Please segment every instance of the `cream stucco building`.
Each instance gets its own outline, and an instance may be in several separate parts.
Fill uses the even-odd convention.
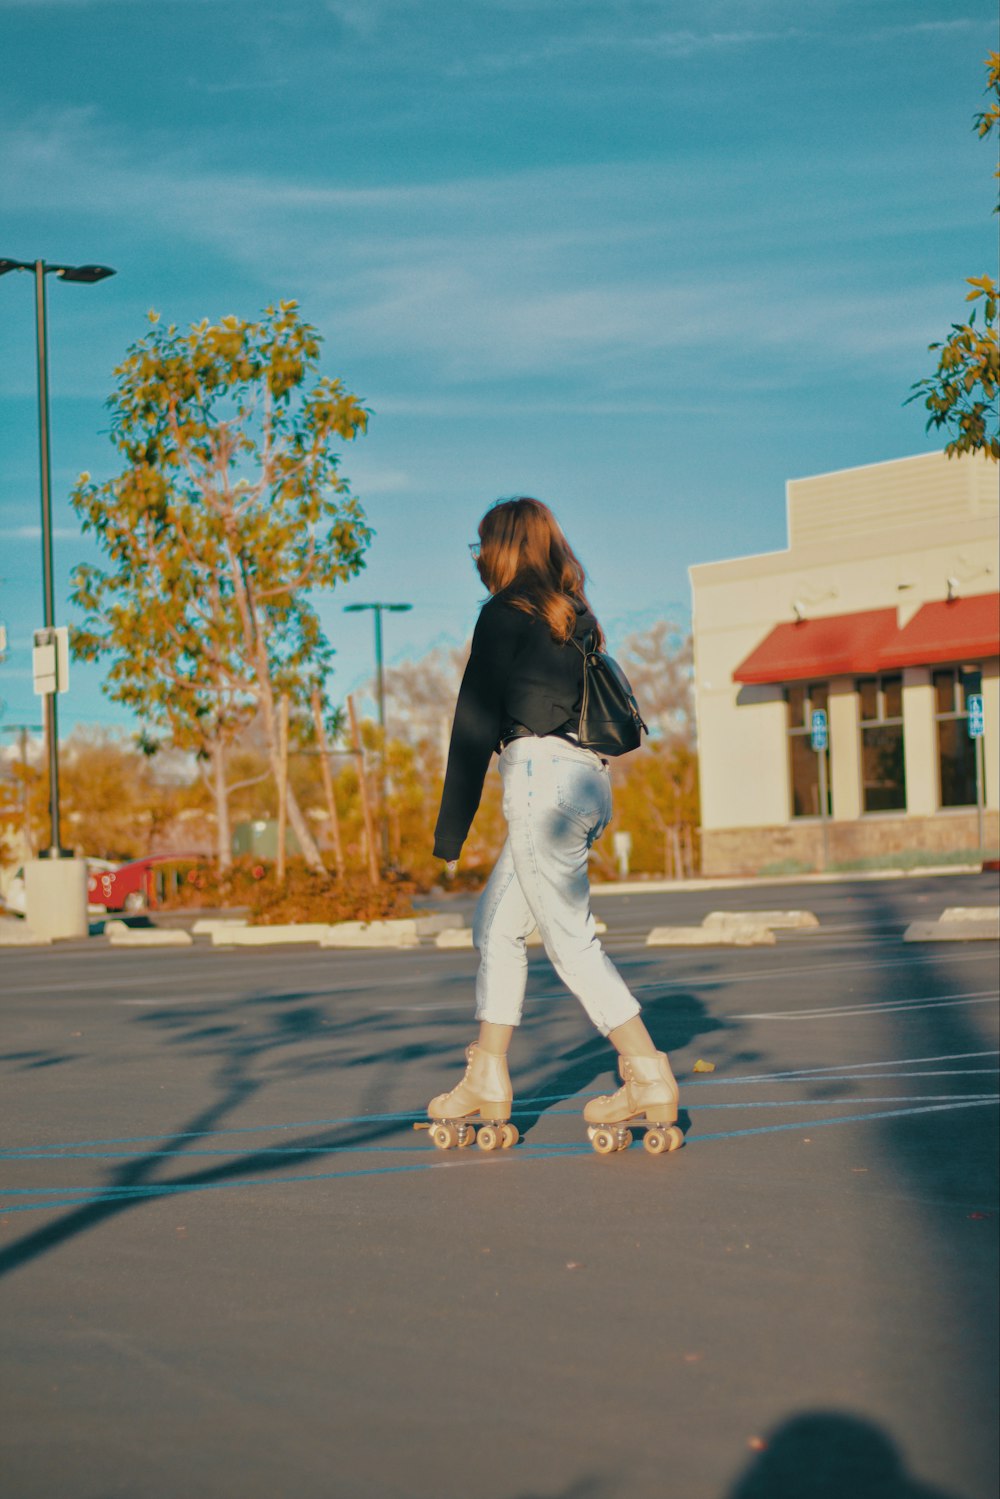
[[[770,867],[811,867],[907,854],[944,854],[978,847],[981,793],[985,845],[996,848],[1000,826],[1000,622],[997,466],[980,456],[952,460],[935,453],[788,482],[788,547],[785,551],[691,567],[696,700],[702,803],[702,860],[704,873],[760,872]],[[969,714],[982,696],[985,722],[982,755],[969,732]],[[817,711],[827,717],[828,749],[815,750],[811,732]]]

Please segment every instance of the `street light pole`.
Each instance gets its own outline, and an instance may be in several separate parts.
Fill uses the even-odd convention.
[[[47,630],[55,629],[55,599],[52,533],[50,432],[49,417],[46,300],[45,275],[52,274],[63,280],[90,283],[105,279],[116,273],[110,267],[95,265],[73,266],[49,264],[40,259],[30,263],[0,258],[0,276],[12,271],[28,271],[34,275],[35,293],[41,507],[41,529],[44,607],[44,624]],[[48,857],[54,859],[61,857],[57,691],[45,694],[44,716],[50,791],[50,831]]]
[[[34,263],[38,393],[42,561],[45,628],[55,629],[55,603],[51,503],[51,469],[49,423],[45,266],[40,260]],[[45,695],[43,715],[44,719],[50,790],[50,825],[49,858],[60,858],[62,849],[58,755],[58,702],[57,691]]]
[[[409,612],[413,606],[408,603],[394,603],[377,602],[345,606],[345,612],[361,612],[370,610],[374,613],[375,633],[376,692],[378,721],[380,730],[381,750],[379,765],[379,807],[383,861],[384,866],[388,865],[390,856],[388,819],[386,813],[386,786],[385,767],[387,742],[386,729],[382,620],[382,612]]]

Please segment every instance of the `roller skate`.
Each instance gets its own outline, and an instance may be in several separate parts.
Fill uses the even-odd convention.
[[[633,1140],[632,1124],[644,1130],[643,1147],[651,1156],[678,1150],[684,1143],[683,1133],[676,1127],[678,1111],[678,1088],[666,1054],[659,1052],[655,1057],[635,1056],[619,1056],[619,1069],[624,1086],[612,1095],[604,1095],[588,1101],[584,1109],[584,1118],[588,1126],[588,1136],[596,1153],[606,1155],[629,1148]]]
[[[429,1123],[413,1126],[430,1130],[431,1143],[440,1150],[469,1147],[475,1142],[483,1152],[510,1148],[519,1141],[519,1130],[510,1122],[512,1091],[505,1057],[483,1051],[477,1044],[467,1047],[467,1066],[464,1078],[451,1092],[436,1096],[428,1106]],[[471,1116],[478,1116],[475,1125]]]

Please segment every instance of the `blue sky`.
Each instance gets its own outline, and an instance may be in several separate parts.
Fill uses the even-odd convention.
[[[902,406],[910,384],[930,369],[926,346],[962,313],[963,278],[991,269],[994,258],[992,152],[971,132],[996,23],[988,0],[699,0],[273,0],[0,0],[5,85],[0,106],[0,256],[112,264],[119,275],[97,286],[48,285],[58,614],[67,623],[69,568],[94,556],[65,499],[76,473],[113,471],[104,405],[115,365],[154,307],[173,323],[257,312],[274,299],[294,297],[325,336],[324,362],[373,408],[369,435],[344,453],[343,468],[377,532],[364,575],[319,604],[337,653],[334,699],[371,677],[371,617],[342,614],[344,603],[377,599],[411,601],[414,611],[385,621],[390,663],[466,639],[482,592],[465,550],[482,510],[495,496],[530,492],[552,503],[592,576],[591,596],[612,638],[689,608],[689,564],[783,546],[785,479],[930,450],[919,406]],[[11,274],[0,281],[0,606],[13,646],[0,672],[1,724],[38,720],[27,648],[42,611],[31,281]],[[76,666],[60,724],[128,722],[100,693],[100,669]]]

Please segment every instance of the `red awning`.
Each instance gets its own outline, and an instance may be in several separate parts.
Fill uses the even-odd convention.
[[[1000,654],[1000,593],[925,603],[881,653],[880,664],[884,668],[951,662],[971,662]]]
[[[749,684],[764,684],[822,679],[835,676],[873,674],[878,670],[882,652],[899,636],[896,608],[887,608],[778,624],[732,674],[734,681]]]

